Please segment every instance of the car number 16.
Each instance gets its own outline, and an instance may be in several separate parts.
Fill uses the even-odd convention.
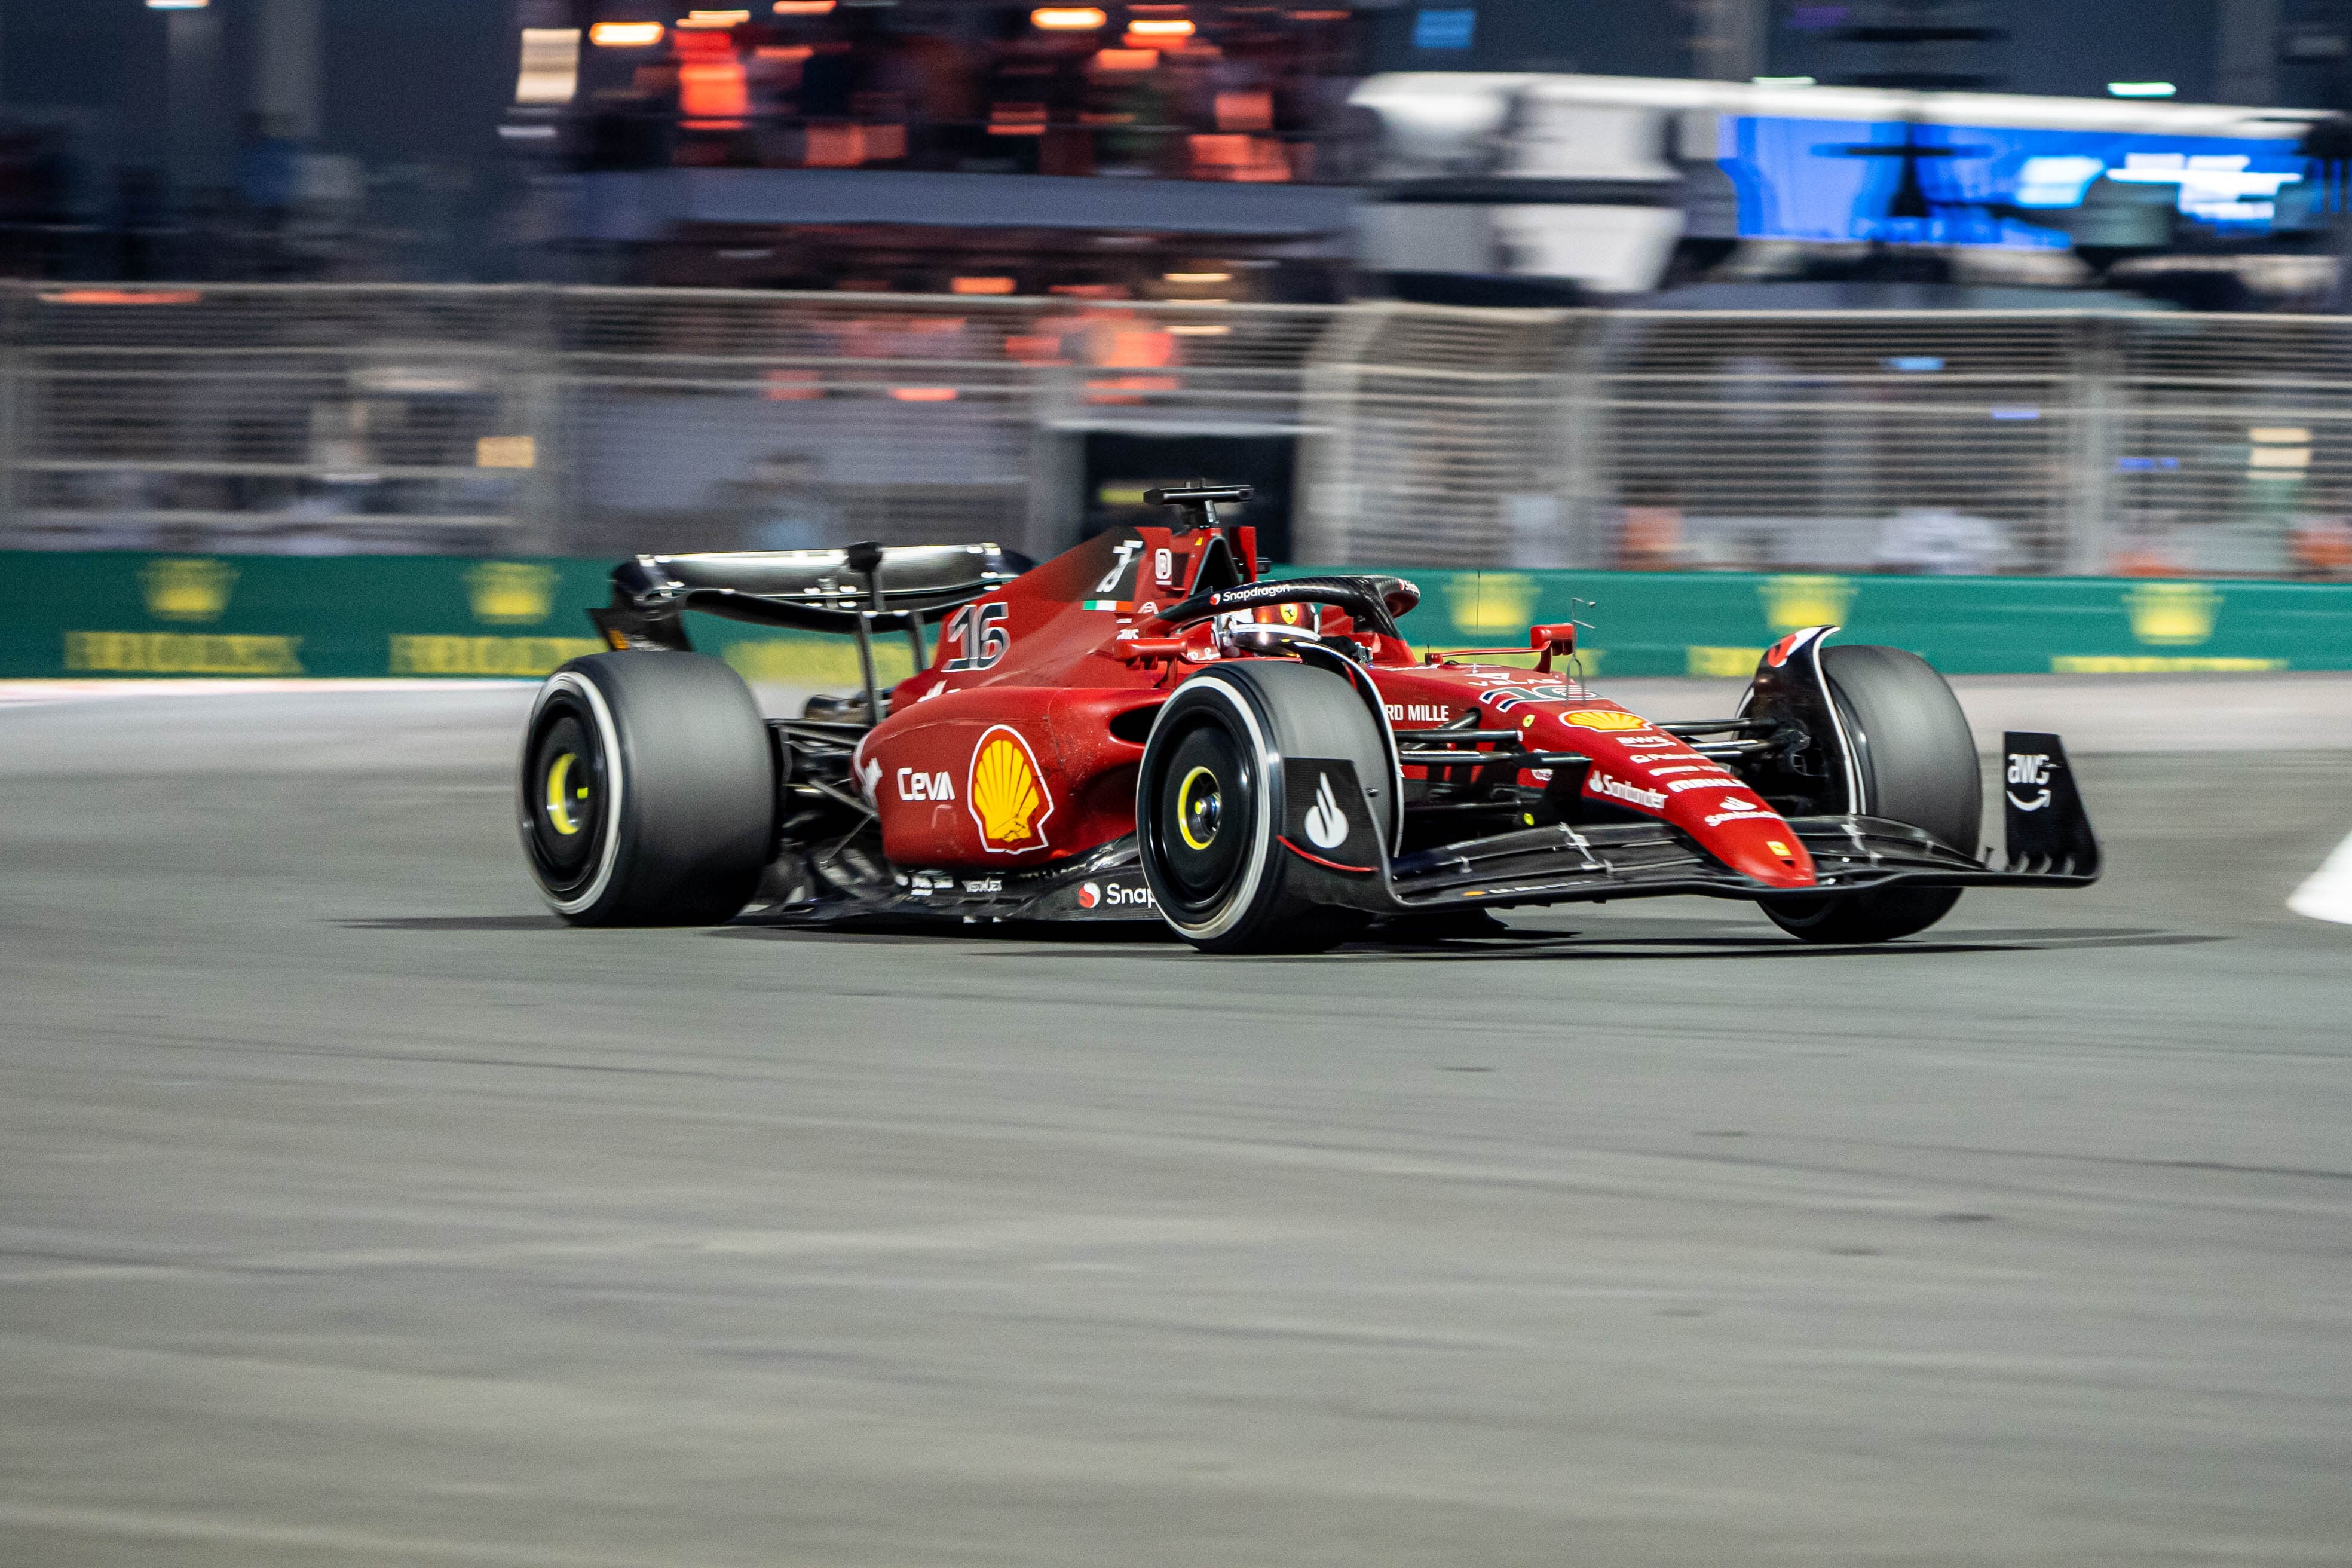
[[[942,627],[943,641],[955,644],[961,651],[941,668],[950,673],[992,668],[1005,658],[1012,645],[1012,634],[1004,623],[1009,617],[1009,605],[1002,603],[965,605],[948,617]]]

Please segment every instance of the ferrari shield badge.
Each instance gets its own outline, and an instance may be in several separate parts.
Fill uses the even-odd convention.
[[[999,725],[985,731],[974,751],[966,795],[970,810],[978,826],[983,848],[989,852],[1016,853],[1047,847],[1043,825],[1055,810],[1040,769],[1027,742],[1013,728]]]

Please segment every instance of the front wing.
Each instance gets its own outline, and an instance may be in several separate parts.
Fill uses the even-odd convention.
[[[1391,868],[1387,899],[1346,900],[1375,908],[1423,910],[1470,903],[1497,906],[1689,894],[1748,900],[1786,892],[1720,866],[1672,829],[1644,825],[1577,829],[1567,826],[1530,829],[1401,858]],[[1818,884],[1792,896],[1856,892],[1899,885],[2056,887],[2084,886],[2097,879],[2097,866],[2072,859],[2055,863],[1977,860],[1952,849],[1915,827],[1878,817],[1843,816],[1791,818],[1790,826],[1814,859]]]
[[[1904,823],[1861,815],[1798,816],[1788,822],[1815,863],[1817,888],[1792,891],[1767,887],[1706,856],[1686,835],[1657,822],[1579,828],[1565,825],[1524,829],[1397,857],[1374,874],[1339,875],[1344,868],[1319,863],[1329,901],[1390,913],[1475,905],[1493,907],[1685,894],[1747,900],[1857,892],[1898,886],[2087,887],[2100,876],[2101,852],[2058,736],[2013,731],[2006,737],[2004,809],[2006,849],[2000,858],[1970,857]]]

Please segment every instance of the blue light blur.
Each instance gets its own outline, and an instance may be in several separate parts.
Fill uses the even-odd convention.
[[[2181,218],[2221,235],[2261,234],[2273,226],[2281,192],[2301,182],[2305,165],[2292,141],[1725,115],[1720,123],[1719,161],[1738,192],[1739,232],[1743,237],[2061,248],[2070,244],[2065,215],[2107,195],[2146,201],[2146,187],[2169,188]]]

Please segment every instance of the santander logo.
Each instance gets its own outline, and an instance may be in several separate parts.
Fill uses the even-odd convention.
[[[1596,771],[1589,774],[1584,788],[1584,793],[1591,796],[1610,798],[1653,810],[1663,808],[1667,799],[1666,792],[1643,787],[1636,784]]]

